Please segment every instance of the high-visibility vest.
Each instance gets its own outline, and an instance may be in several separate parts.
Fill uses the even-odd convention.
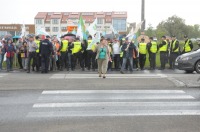
[[[163,40],[167,43],[161,47],[160,50],[161,51],[167,52],[168,48],[167,50],[168,44],[169,43],[165,40]]]
[[[123,51],[121,50],[122,46],[120,46],[120,56],[122,59],[123,55]]]
[[[142,54],[146,54],[147,52],[147,44],[145,43],[139,43],[139,53]]]
[[[37,43],[38,49],[37,48],[36,53],[39,53],[40,43],[40,41],[39,40],[35,40],[36,45]]]
[[[95,48],[96,48],[96,44],[94,44],[90,47],[90,44],[92,44],[92,40],[88,40],[88,46],[87,46],[87,50],[92,50],[92,51],[95,51]],[[89,47],[90,47],[90,48]]]
[[[157,47],[157,43],[154,41],[151,42],[152,45],[150,49],[150,50],[152,53],[156,53],[158,49]]]
[[[74,48],[72,50],[72,54],[77,53],[82,49],[81,44],[81,42],[74,42]]]
[[[185,52],[190,52],[191,50],[191,48],[189,44],[190,40],[188,39],[189,40],[185,43],[184,48]]]
[[[173,43],[171,42],[172,51],[175,47],[175,45],[177,41],[176,39]],[[172,52],[179,52],[179,47],[174,51]]]
[[[62,43],[63,43],[62,48],[60,51],[62,52],[66,52],[68,48],[68,41],[67,40],[63,40]]]

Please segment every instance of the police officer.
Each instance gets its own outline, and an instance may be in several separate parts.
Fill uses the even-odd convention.
[[[41,37],[37,36],[35,38],[35,43],[37,44],[38,48],[36,51],[36,71],[39,71],[39,69],[41,66],[41,57],[39,53],[40,44],[41,40],[40,42],[40,38]]]
[[[170,44],[170,61],[169,59],[170,65],[170,69],[175,69],[175,61],[176,59],[179,55],[179,41],[177,40],[175,35],[173,35],[172,38],[172,40]]]
[[[160,57],[161,66],[159,70],[164,70],[165,68],[166,62],[167,62],[168,48],[168,43],[166,39],[166,36],[162,36],[162,43],[159,45]]]
[[[59,65],[61,65],[60,69],[62,72],[64,67],[65,68],[66,66],[67,70],[68,71],[69,71],[68,58],[68,39],[67,41],[64,37],[62,41],[61,40],[61,45],[58,51],[56,52],[60,52],[61,56],[60,61],[61,64]]]
[[[80,65],[82,69],[83,72],[84,70],[84,65],[83,52],[82,52],[84,48],[84,45],[81,43],[79,38],[76,38],[76,41],[72,43],[73,47],[72,48],[72,70],[75,70],[76,65],[77,61],[78,58]]]
[[[150,41],[147,45],[149,54],[150,61],[149,59],[150,63],[150,70],[155,70],[156,66],[156,54],[158,50],[158,46],[157,42],[154,41],[152,36],[151,38],[150,36]]]
[[[41,61],[42,66],[42,70],[41,73],[48,73],[49,64],[49,60],[51,53],[53,57],[54,55],[52,44],[49,40],[50,36],[46,36],[46,40],[45,38],[42,42],[41,40],[39,51],[39,52],[41,56],[41,59],[42,63]]]
[[[182,54],[186,53],[191,52],[193,48],[193,44],[191,40],[187,38],[189,37],[186,35],[184,35],[185,43],[183,49]]]
[[[91,67],[91,62],[92,64],[92,68],[94,72],[95,70],[95,56],[96,58],[95,48],[96,44],[92,44],[92,36],[90,36],[88,37],[87,46],[87,62],[88,60],[87,65],[89,71]]]
[[[144,70],[144,68],[146,60],[147,48],[147,43],[146,45],[145,40],[146,39],[142,38],[140,43],[138,44],[139,50],[139,61],[140,69],[143,70]]]

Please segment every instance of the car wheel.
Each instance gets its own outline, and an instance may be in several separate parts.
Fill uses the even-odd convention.
[[[196,72],[200,74],[200,61],[198,61],[195,66]]]
[[[193,73],[195,71],[191,70],[185,70],[187,74],[188,73]]]

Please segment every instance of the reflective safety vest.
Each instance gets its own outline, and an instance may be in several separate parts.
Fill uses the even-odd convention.
[[[147,44],[145,43],[139,43],[139,53],[142,54],[146,54],[147,52]]]
[[[96,51],[95,50],[96,47],[94,43],[92,46],[91,48],[90,45],[92,41],[93,40],[88,40],[88,44],[87,49],[88,50]],[[90,48],[89,49],[89,47],[90,47]]]
[[[68,49],[68,41],[67,40],[63,40],[62,43],[63,43],[62,48],[60,51],[62,52],[66,52]]]
[[[35,40],[36,45],[37,43],[38,49],[37,48],[36,53],[39,53],[40,43],[40,41],[39,40]]]
[[[158,49],[157,47],[157,43],[154,41],[151,42],[152,45],[150,49],[150,50],[152,53],[156,53]]]
[[[74,42],[74,48],[72,50],[72,54],[77,53],[82,49],[81,44],[81,42]]]
[[[171,42],[170,46],[172,47],[172,51],[175,47],[175,45],[177,41],[176,39],[173,43]],[[172,52],[179,52],[179,47],[174,51]]]
[[[167,52],[168,48],[167,50],[168,44],[169,43],[165,40],[163,40],[167,43],[161,47],[160,50],[161,51]]]
[[[122,59],[123,55],[123,51],[121,50],[122,46],[120,46],[120,56]]]
[[[184,46],[185,53],[186,52],[190,52],[191,50],[191,48],[189,44],[190,40],[188,38],[188,40]]]

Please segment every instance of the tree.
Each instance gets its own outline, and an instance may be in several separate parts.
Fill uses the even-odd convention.
[[[155,30],[154,30],[152,25],[150,24],[149,23],[147,30],[145,31],[145,35],[150,36],[148,37],[153,37],[157,34],[155,34]]]

